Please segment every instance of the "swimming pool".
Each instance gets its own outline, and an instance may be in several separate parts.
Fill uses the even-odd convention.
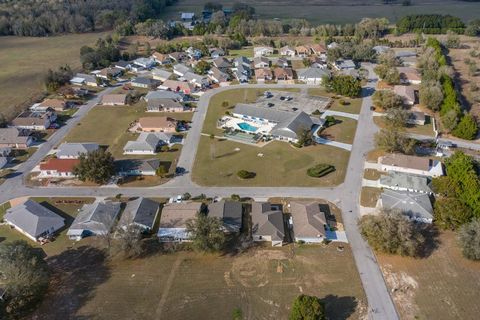
[[[249,124],[245,122],[240,122],[242,123],[238,123],[238,125],[242,130],[251,132],[255,132],[259,129],[257,127],[253,126],[252,126]]]

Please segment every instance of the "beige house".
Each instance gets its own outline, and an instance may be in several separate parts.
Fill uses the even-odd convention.
[[[402,99],[404,104],[410,106],[414,105],[416,100],[415,97],[415,91],[413,87],[411,86],[399,85],[395,85],[393,90],[395,94],[399,95]]]
[[[289,46],[285,46],[281,48],[279,52],[280,52],[280,55],[285,56],[287,56],[294,57],[296,53],[294,48],[293,48]]]
[[[177,123],[174,119],[164,116],[162,117],[143,117],[138,120],[138,126],[141,131],[148,132],[163,132],[172,133],[176,132]]]
[[[321,243],[326,237],[326,229],[327,221],[325,215],[325,213],[320,210],[320,206],[318,202],[290,202],[290,212],[292,217],[295,241],[302,241],[306,243]]]
[[[255,69],[255,79],[260,82],[265,81],[271,80],[273,79],[273,75],[271,70],[268,68],[262,68],[258,69]]]
[[[104,105],[116,106],[117,105],[125,105],[127,96],[126,94],[106,94],[108,95],[104,95],[102,98],[101,104]]]
[[[40,103],[39,107],[42,108],[48,109],[49,108],[53,109],[56,111],[63,111],[67,108],[67,104],[66,101],[59,99],[45,99],[44,101]]]
[[[388,154],[383,156],[378,159],[378,163],[382,171],[391,171],[400,172],[433,177],[438,177],[443,175],[443,171],[442,164],[440,161],[426,157],[411,156],[407,155],[399,154]]]
[[[282,246],[285,238],[285,232],[283,212],[277,209],[273,208],[271,204],[267,202],[253,202],[251,214],[252,222],[252,236],[254,241],[259,242],[271,242],[272,246]]]
[[[192,219],[196,219],[197,215],[205,210],[204,204],[200,202],[183,202],[179,203],[168,203],[164,205],[161,214],[159,229],[157,236],[161,242],[177,242],[190,241],[190,236],[187,230],[187,222]]]

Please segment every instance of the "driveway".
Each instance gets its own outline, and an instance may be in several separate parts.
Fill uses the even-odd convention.
[[[360,119],[359,118],[359,115],[350,113],[336,111],[330,110],[326,110],[322,113],[321,118],[325,118],[327,116],[339,116],[349,118],[356,120]]]

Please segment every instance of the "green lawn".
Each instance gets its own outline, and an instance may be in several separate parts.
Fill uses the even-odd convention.
[[[343,182],[350,152],[338,148],[322,145],[312,146],[298,149],[285,142],[275,141],[270,143],[262,148],[226,140],[220,141],[216,138],[213,142],[209,137],[202,136],[200,142],[193,171],[193,180],[200,185],[215,186],[302,186],[306,187],[319,186],[330,186],[337,185]],[[306,175],[306,169],[320,163],[327,163],[336,166],[336,171],[322,178],[313,178]],[[239,179],[236,174],[240,169],[256,172],[256,178],[245,180]],[[237,147],[241,151],[234,151]],[[263,156],[259,157],[260,152]]]
[[[253,47],[244,47],[241,49],[233,49],[229,50],[229,57],[236,58],[234,57],[243,56],[253,58]]]
[[[429,122],[424,125],[410,125],[410,124],[405,127],[405,131],[408,133],[424,135],[435,137],[435,134],[433,130],[433,122]],[[375,124],[376,124],[381,128],[385,128],[385,121],[384,117],[380,116],[375,116],[374,119]]]
[[[43,88],[43,78],[49,68],[55,69],[60,66],[66,64],[70,65],[74,69],[80,69],[79,51],[83,45],[93,45],[98,38],[106,35],[108,33],[88,33],[86,34],[72,34],[60,36],[48,37],[24,37],[2,36],[0,43],[0,61],[2,61],[2,68],[0,68],[0,81],[2,84],[2,99],[0,99],[0,112],[13,117],[17,112],[15,106],[26,102],[30,99],[34,98],[38,99],[42,96]]]
[[[361,98],[353,98],[341,97],[337,99],[332,99],[332,103],[329,109],[335,111],[339,111],[348,113],[359,114],[361,110],[362,100]],[[325,91],[327,90],[323,88],[311,88],[307,91],[310,95],[314,95],[330,97],[334,97],[336,95]],[[340,100],[343,100],[349,104],[345,105],[340,104]]]
[[[337,123],[325,129],[319,134],[323,137],[335,141],[344,143],[353,144],[354,139],[357,126],[357,121],[353,119],[339,116],[334,116],[337,122]]]

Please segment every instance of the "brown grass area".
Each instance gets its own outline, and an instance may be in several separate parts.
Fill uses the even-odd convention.
[[[380,188],[366,187],[362,187],[361,192],[361,197],[360,202],[362,206],[367,207],[375,207],[382,191]]]
[[[364,174],[364,178],[370,180],[378,180],[383,175],[385,175],[385,173],[374,169],[365,169]]]
[[[366,301],[349,245],[344,245],[344,252],[338,252],[336,244],[325,246],[291,246],[275,249],[264,246],[238,255],[228,255],[198,254],[190,252],[181,252],[170,254],[159,254],[136,260],[114,260],[108,263],[98,250],[84,247],[64,253],[51,262],[54,269],[55,286],[34,316],[41,318],[150,319],[230,319],[234,309],[239,308],[245,319],[287,319],[291,303],[296,296],[302,293],[318,296],[326,302],[327,314],[331,319],[358,319],[365,316]]]
[[[435,135],[433,128],[433,124],[431,119],[429,122],[424,125],[415,125],[409,124],[404,128],[407,133],[417,134],[430,136],[434,137]],[[377,126],[381,128],[385,128],[386,126],[384,117],[380,116],[374,116],[373,118],[374,122]]]
[[[387,153],[386,152],[380,149],[375,149],[368,152],[366,157],[366,161],[371,162],[377,163],[379,157],[383,156]]]
[[[402,318],[407,319],[477,319],[480,312],[480,306],[477,302],[480,288],[480,263],[467,260],[461,254],[453,232],[442,232],[439,238],[440,242],[439,247],[427,259],[416,259],[378,254],[377,258],[381,265],[388,285],[393,292],[393,297]]]

